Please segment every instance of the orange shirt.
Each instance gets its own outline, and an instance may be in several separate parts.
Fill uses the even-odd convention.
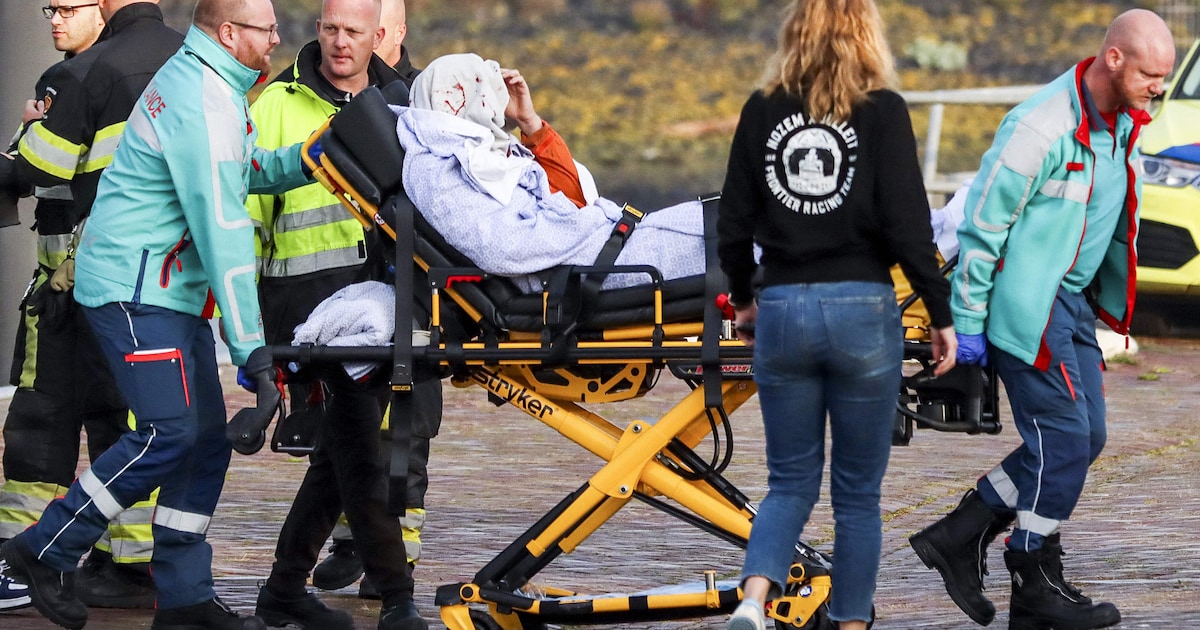
[[[543,121],[543,127],[529,137],[521,133],[521,143],[531,150],[538,162],[546,171],[551,192],[562,192],[579,207],[587,205],[580,182],[579,174],[572,156],[564,140],[547,122]]]

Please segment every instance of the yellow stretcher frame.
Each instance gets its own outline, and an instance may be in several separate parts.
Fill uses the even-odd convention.
[[[718,584],[714,576],[737,569],[713,567],[699,590],[663,592],[659,589],[627,595],[586,596],[539,582],[536,596],[521,591],[539,571],[560,555],[574,550],[635,497],[734,545],[745,546],[756,510],[747,497],[721,475],[732,451],[729,415],[756,393],[749,348],[699,321],[666,322],[662,281],[651,268],[653,316],[636,324],[615,326],[574,338],[494,330],[482,338],[455,338],[442,327],[446,307],[476,323],[484,320],[483,311],[449,280],[464,273],[487,276],[476,269],[434,267],[413,250],[415,208],[402,205],[394,227],[326,154],[339,141],[331,136],[331,118],[306,141],[302,157],[314,175],[368,230],[379,229],[397,243],[397,261],[410,255],[427,276],[432,322],[429,346],[412,347],[408,334],[397,335],[392,348],[266,347],[254,352],[247,363],[377,361],[392,364],[392,406],[398,421],[390,423],[394,445],[407,445],[405,403],[411,399],[413,364],[438,367],[448,373],[456,386],[482,388],[497,404],[510,404],[600,458],[603,463],[597,471],[467,581],[443,585],[435,597],[444,623],[452,630],[531,630],[549,623],[597,624],[686,618],[728,613],[741,601],[740,587]],[[921,370],[906,377],[897,408],[899,443],[906,443],[914,426],[969,433],[997,433],[995,375],[965,370],[957,379],[931,379],[928,343],[906,341],[906,357],[921,364]],[[799,541],[785,592],[767,605],[776,626],[814,629],[831,627],[826,611],[830,592],[830,558]],[[639,420],[621,426],[585,408],[586,404],[627,400],[649,393],[664,368],[694,388],[654,422]],[[237,412],[227,431],[238,452],[250,453],[260,448],[272,414],[281,409],[278,392],[260,387],[257,407]],[[390,499],[403,495],[407,451],[393,449]],[[402,284],[405,274],[397,274],[397,323],[411,319],[412,301],[403,298],[420,287]],[[725,461],[705,460],[693,450],[702,442],[725,438]],[[369,87],[342,110],[341,116],[374,99],[384,106],[378,91]],[[543,294],[541,318],[549,330],[550,296]],[[705,305],[707,322],[720,321],[712,304]]]
[[[696,592],[590,597],[538,583],[539,597],[529,597],[516,592],[556,556],[573,551],[633,498],[671,503],[673,512],[691,513],[691,521],[743,546],[748,539],[755,510],[746,497],[702,462],[693,449],[728,420],[728,416],[756,393],[749,366],[750,351],[732,338],[718,341],[732,373],[721,382],[721,409],[706,407],[704,388],[696,387],[654,422],[638,420],[622,427],[583,407],[584,403],[617,401],[643,395],[653,387],[653,378],[672,360],[651,357],[657,351],[678,357],[674,363],[700,363],[702,322],[663,323],[663,292],[657,283],[653,292],[654,316],[651,323],[602,330],[598,340],[578,341],[572,347],[572,366],[544,367],[545,343],[539,336],[517,333],[502,341],[450,341],[435,332],[432,345],[423,349],[427,359],[447,353],[447,344],[455,345],[454,386],[483,388],[494,399],[511,405],[603,460],[600,469],[476,575],[474,580],[441,586],[436,597],[443,623],[452,630],[538,628],[544,621],[582,623],[680,618],[729,613],[741,599],[740,588],[721,587],[711,578]],[[828,558],[801,545],[792,588],[770,607],[775,619],[803,628],[821,614],[829,593]],[[302,155],[315,176],[367,230],[380,229],[394,240],[397,233],[324,152],[313,151],[313,144],[327,134],[328,121],[307,142]],[[449,302],[477,321],[481,312],[450,287],[435,282],[430,289],[434,331],[439,331],[443,303]],[[617,370],[604,376],[580,376],[571,369],[584,366],[602,366]],[[737,567],[712,567],[709,578]],[[428,273],[432,267],[417,254],[416,263]],[[556,378],[538,378],[549,369]],[[449,360],[437,360],[442,367],[450,367]]]

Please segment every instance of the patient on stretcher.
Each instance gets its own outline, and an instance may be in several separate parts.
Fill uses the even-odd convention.
[[[512,119],[523,107],[532,108],[523,78],[471,53],[438,57],[419,75],[411,90],[410,108],[398,108],[398,137],[406,152],[402,178],[407,193],[426,221],[450,244],[488,273],[512,277],[524,292],[542,291],[542,283],[535,273],[561,265],[592,265],[622,216],[622,206],[595,194],[585,170],[574,162],[559,139],[557,157],[536,144],[533,152],[504,129],[506,111]],[[618,265],[650,265],[659,269],[665,281],[704,273],[702,205],[696,200],[648,213],[636,226],[614,263]],[[605,290],[650,282],[644,274],[611,274],[604,282]],[[574,200],[563,191],[583,190],[582,199]]]

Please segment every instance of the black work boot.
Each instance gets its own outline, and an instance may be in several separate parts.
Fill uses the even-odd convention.
[[[354,630],[354,622],[352,616],[347,612],[329,607],[313,594],[308,592],[294,597],[277,595],[266,585],[260,589],[255,614],[263,619],[269,626],[280,627],[290,624],[298,626],[302,629],[321,630]]]
[[[7,575],[26,585],[34,607],[49,620],[69,630],[78,630],[85,626],[88,614],[86,607],[74,594],[74,572],[60,572],[37,559],[19,535],[0,545],[0,558],[7,563]]]
[[[381,600],[382,598],[381,593],[375,587],[369,576],[364,575],[359,584],[358,597],[362,599],[373,600]]]
[[[115,563],[111,554],[94,547],[76,574],[75,589],[78,597],[87,607],[131,609],[154,609],[157,591],[146,563],[124,565]]]
[[[377,630],[428,630],[428,624],[421,616],[413,600],[409,598],[390,605],[384,605],[381,610]]]
[[[1045,538],[1042,548],[1046,550],[1046,561],[1050,569],[1048,573],[1053,578],[1057,575],[1058,586],[1066,591],[1074,600],[1089,604],[1093,601],[1062,577],[1062,557],[1066,555],[1061,546],[1061,537],[1059,532]]]
[[[1115,605],[1105,602],[1097,604],[1077,598],[1061,586],[1064,584],[1061,573],[1061,557],[1057,550],[1043,548],[1030,552],[1006,551],[1004,557],[1007,566],[1012,575],[1012,594],[1010,602],[1010,615],[1009,630],[1087,630],[1111,626],[1120,622],[1121,617]]]
[[[219,597],[201,603],[185,607],[156,610],[150,630],[267,630],[267,624],[258,616],[242,616],[231,610]]]
[[[312,576],[312,582],[315,587],[324,590],[335,590],[347,587],[363,575],[363,565],[352,540],[335,540],[331,545],[329,554],[314,570]]]
[[[996,512],[984,503],[976,490],[972,489],[966,493],[958,506],[948,515],[909,538],[912,548],[927,567],[936,569],[941,575],[948,593],[956,605],[979,625],[989,625],[994,618],[996,608],[983,594],[983,576],[988,574],[986,562],[987,548],[997,535],[1009,527],[1015,517]]]

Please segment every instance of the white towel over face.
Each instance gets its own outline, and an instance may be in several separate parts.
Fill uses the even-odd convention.
[[[472,53],[447,55],[437,58],[422,71],[415,80],[410,93],[410,105],[422,109],[428,109],[450,114],[489,128],[495,138],[493,149],[506,153],[512,137],[505,129],[505,111],[509,102],[509,95],[502,76],[499,63],[493,60],[485,60]]]
[[[509,95],[497,61],[483,59],[474,53],[444,55],[430,63],[417,77],[410,92],[410,107],[451,115],[479,127],[479,133],[466,134],[475,137],[465,140],[463,162],[470,177],[486,192],[502,203],[508,203],[521,175],[532,160],[532,156],[505,129],[505,110],[509,102]]]

